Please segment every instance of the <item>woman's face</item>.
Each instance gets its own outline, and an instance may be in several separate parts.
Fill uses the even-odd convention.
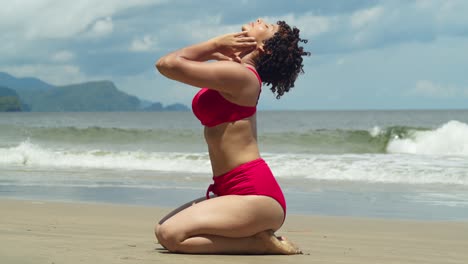
[[[257,42],[258,43],[263,45],[264,41],[269,39],[278,31],[279,27],[278,25],[274,24],[269,24],[264,21],[264,20],[259,18],[254,22],[249,23],[242,26],[242,30],[247,32],[247,36],[254,37],[256,38]]]

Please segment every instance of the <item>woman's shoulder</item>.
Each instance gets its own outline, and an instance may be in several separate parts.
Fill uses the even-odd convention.
[[[230,86],[237,90],[243,87],[256,87],[261,86],[261,79],[259,75],[254,66],[230,61],[220,61],[218,62],[213,62],[216,66],[213,69],[217,76],[225,85]]]

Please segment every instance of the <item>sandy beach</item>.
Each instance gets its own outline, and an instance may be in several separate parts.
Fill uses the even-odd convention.
[[[310,216],[290,215],[285,224],[278,234],[286,236],[299,245],[305,254],[293,256],[226,256],[169,254],[162,249],[153,236],[153,224],[170,209],[161,208],[97,204],[10,200],[3,199],[0,202],[0,262],[14,264],[37,263],[97,263],[101,264],[112,263],[273,263],[426,263],[468,263],[468,222],[436,222],[364,219],[341,217]]]

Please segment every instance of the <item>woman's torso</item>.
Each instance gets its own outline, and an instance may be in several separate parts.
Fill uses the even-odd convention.
[[[258,86],[247,89],[241,89],[245,92],[236,95],[228,94],[217,91],[204,88],[196,94],[192,103],[193,112],[205,127],[204,134],[207,143],[214,176],[218,176],[225,173],[242,164],[260,157],[257,143],[256,112],[256,108],[261,90],[261,79],[255,69],[248,66],[250,74],[254,73],[258,80]]]
[[[248,118],[231,123],[224,123],[214,127],[205,127],[204,132],[205,139],[207,143],[214,177],[215,176],[219,176],[239,166],[240,165],[260,157],[257,141],[256,124],[256,113],[254,115]]]

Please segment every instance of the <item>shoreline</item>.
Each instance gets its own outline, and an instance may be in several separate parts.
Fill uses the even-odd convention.
[[[156,242],[153,233],[154,223],[172,209],[159,207],[79,202],[59,202],[0,198],[0,209],[2,213],[0,220],[0,262],[13,264],[28,263],[182,263],[189,261],[193,263],[270,263],[275,260],[286,263],[465,263],[468,258],[468,221],[438,221],[402,220],[304,215],[288,215],[285,224],[278,233],[289,238],[293,242],[299,245],[305,254],[293,256],[264,256],[188,255],[166,254]]]
[[[428,221],[468,221],[468,212],[465,205],[468,198],[466,194],[467,188],[447,188],[446,192],[439,195],[439,191],[429,186],[410,186],[386,184],[340,184],[314,182],[306,189],[302,190],[297,188],[300,182],[293,183],[285,181],[281,183],[287,202],[288,214],[295,214],[311,216],[317,215],[335,217],[368,218],[382,219]],[[73,203],[82,203],[120,205],[166,208],[174,208],[191,200],[204,196],[206,188],[198,179],[190,181],[182,188],[164,183],[167,179],[158,179],[161,183],[148,183],[152,188],[145,188],[126,186],[105,186],[99,187],[58,185],[44,186],[10,185],[0,186],[0,199],[28,200]],[[91,172],[93,176],[104,174],[101,172]],[[72,178],[76,180],[73,175],[66,175],[62,178]],[[34,176],[40,178],[43,173]],[[160,188],[158,184],[167,185]],[[103,181],[109,180],[103,176]],[[50,181],[57,181],[54,177]],[[182,179],[183,175],[177,177]],[[22,174],[16,177],[21,178]],[[100,177],[97,181],[101,181]]]

